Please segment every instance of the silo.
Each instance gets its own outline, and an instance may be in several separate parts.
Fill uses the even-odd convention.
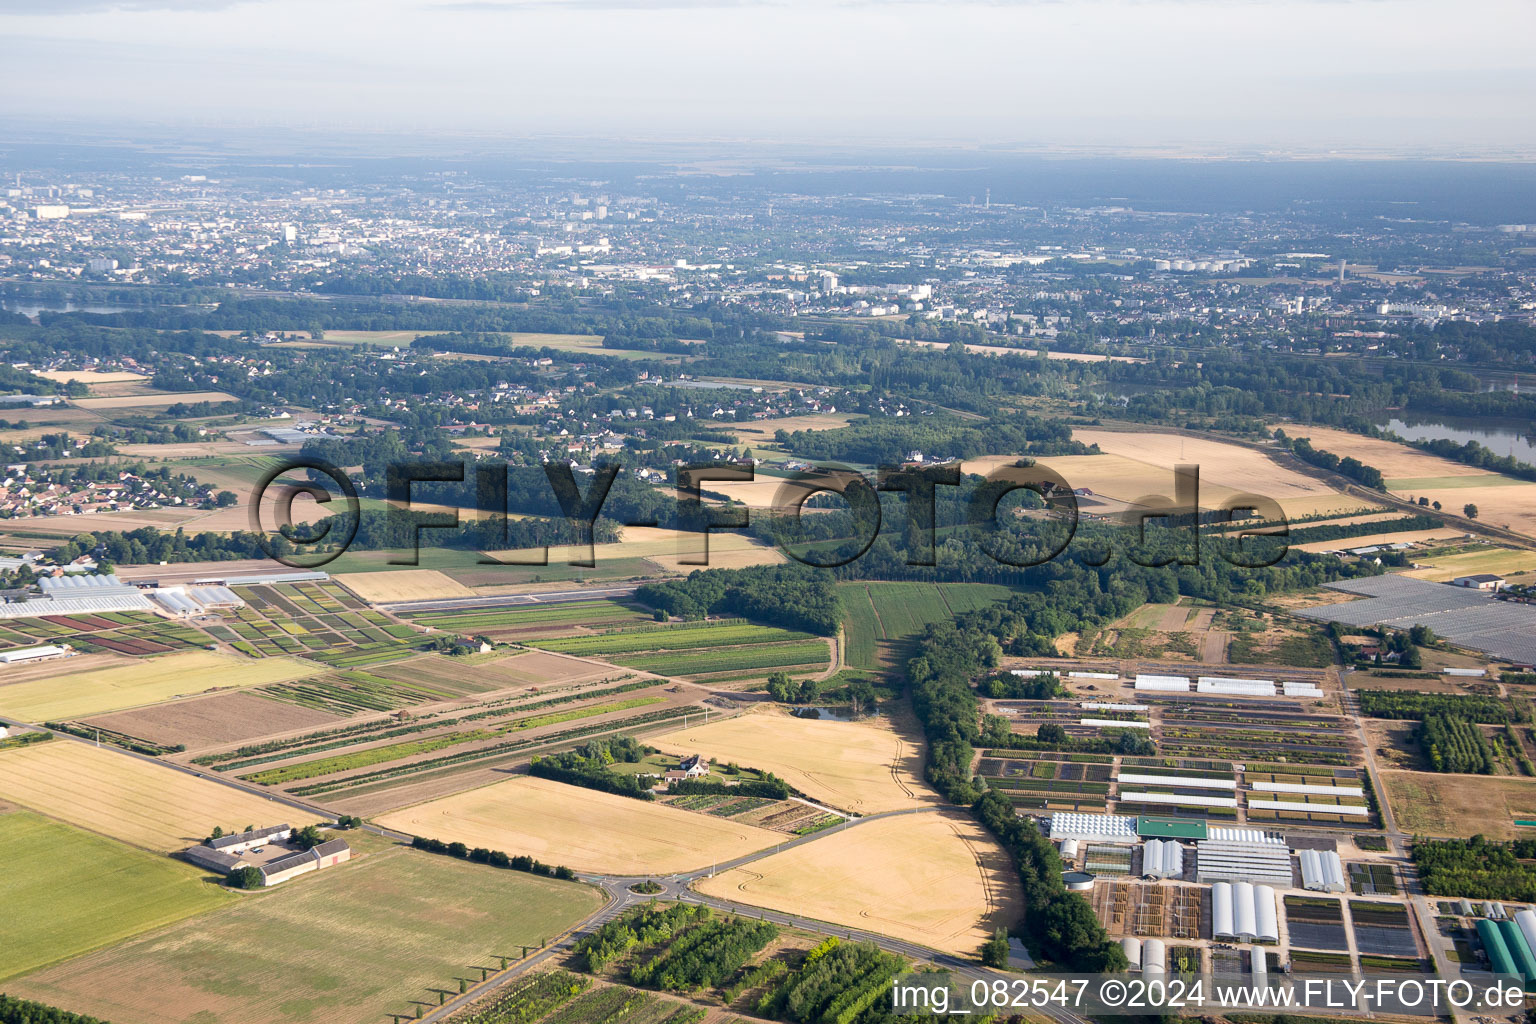
[[[1161,939],[1149,938],[1142,943],[1142,969],[1144,974],[1166,974],[1166,945]]]
[[[1212,938],[1231,938],[1235,935],[1234,926],[1233,899],[1232,886],[1229,882],[1218,882],[1212,888]]]
[[[1240,941],[1251,941],[1257,933],[1257,925],[1255,913],[1254,886],[1247,882],[1236,882],[1233,887],[1234,934]]]
[[[1272,886],[1260,884],[1254,887],[1256,930],[1256,937],[1262,941],[1279,942],[1276,905],[1276,894]]]
[[[1128,937],[1121,940],[1122,948],[1131,969],[1140,969],[1142,961],[1142,945],[1141,940],[1135,937]]]

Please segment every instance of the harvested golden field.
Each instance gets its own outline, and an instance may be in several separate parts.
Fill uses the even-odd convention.
[[[219,403],[236,401],[233,396],[223,392],[213,391],[193,392],[164,392],[112,397],[70,399],[71,404],[86,410],[95,410],[146,407],[165,407],[182,403],[189,404],[204,402]]]
[[[1234,493],[1256,493],[1282,502],[1287,499],[1331,497],[1339,493],[1319,479],[1278,465],[1267,453],[1240,445],[1169,433],[1074,428],[1073,438],[1085,444],[1097,444],[1103,452],[1155,469],[1153,493],[1172,493],[1172,468],[1179,463],[1199,466],[1202,503],[1214,504]],[[1147,477],[1131,472],[1119,491],[1103,488],[1110,496],[1135,501],[1131,480],[1139,482]],[[1071,484],[1102,489],[1091,483],[1081,484],[1063,470]],[[1053,464],[1061,460],[1041,460]]]
[[[200,842],[217,825],[227,830],[286,822],[299,826],[319,819],[275,804],[263,798],[164,766],[81,742],[57,739],[39,744],[0,752],[0,798],[74,825],[150,850],[172,852]]]
[[[866,418],[863,414],[814,414],[802,416],[790,416],[745,422],[727,421],[715,421],[708,424],[709,428],[735,434],[744,442],[754,444],[773,442],[776,432],[781,429],[790,433],[800,430],[816,431],[835,430]]]
[[[711,532],[708,542],[708,566],[681,562],[682,557],[698,558],[704,556],[704,541],[699,533],[668,528],[627,526],[621,529],[619,542],[593,545],[589,552],[599,566],[621,559],[643,558],[668,571],[687,573],[702,568],[738,568],[783,562],[785,558],[777,548],[738,533]],[[551,566],[587,557],[590,549],[583,546],[550,546],[548,557]],[[530,561],[539,556],[541,549],[486,552],[490,557],[518,561]]]
[[[659,804],[525,776],[382,815],[379,824],[415,835],[524,854],[577,870],[627,875],[664,874],[700,869],[771,846],[784,839],[781,833]]]
[[[1408,833],[1442,837],[1464,837],[1479,833],[1490,839],[1510,839],[1530,836],[1530,830],[1515,828],[1515,818],[1536,820],[1536,780],[1510,777],[1494,777],[1384,770],[1379,773],[1399,828]]]
[[[371,603],[388,603],[471,597],[475,596],[473,591],[437,570],[414,568],[374,572],[337,574],[334,579],[360,598]]]
[[[1401,497],[1424,497],[1441,503],[1445,511],[1460,516],[1465,505],[1469,503],[1476,505],[1479,511],[1478,522],[1506,528],[1530,537],[1536,537],[1536,483],[1516,481],[1510,478],[1489,475],[1481,477],[1460,477],[1454,481],[1446,480],[1436,481],[1426,486],[1404,484],[1401,491],[1397,490],[1399,481],[1389,481],[1394,493]]]
[[[1414,543],[1433,540],[1443,540],[1465,537],[1465,531],[1448,528],[1375,534],[1294,545],[1294,549],[1305,552],[1319,552],[1352,549],[1362,547],[1395,543]]]
[[[87,386],[91,397],[112,397],[144,393],[149,390],[150,377],[128,371],[57,370],[37,372],[38,376],[59,383],[76,381]]]
[[[27,722],[57,721],[163,702],[172,698],[219,690],[259,686],[305,678],[325,670],[317,663],[282,657],[251,659],[199,650],[135,660],[126,665],[0,686],[0,713]],[[61,673],[67,671],[68,661],[53,663]]]
[[[1344,457],[1349,456],[1378,469],[1389,480],[1396,478],[1488,475],[1487,471],[1422,452],[1410,446],[1327,427],[1287,423],[1279,425],[1289,437],[1306,437],[1314,447]]]
[[[1018,879],[1005,850],[970,816],[948,811],[885,818],[845,827],[837,833],[696,883],[697,889],[708,895],[876,932],[969,957],[1000,926],[1012,926],[1023,908]]]
[[[713,762],[735,762],[743,766],[774,772],[810,798],[840,809],[866,814],[936,804],[938,799],[921,780],[921,744],[904,737],[882,719],[864,722],[836,722],[819,719],[804,719],[772,711],[750,713],[667,734],[649,741],[663,750],[680,753],[698,752]]]

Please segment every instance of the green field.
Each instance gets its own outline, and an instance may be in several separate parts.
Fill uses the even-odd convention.
[[[580,656],[600,656],[641,652],[687,650],[718,647],[731,647],[782,643],[809,639],[811,634],[743,623],[717,624],[680,623],[676,626],[633,630],[595,636],[572,637],[534,642],[530,645],[541,649]]]
[[[234,895],[207,881],[205,873],[183,862],[151,854],[25,811],[0,815],[0,973],[1,980],[233,902]]]
[[[928,583],[839,583],[839,593],[845,608],[846,661],[850,667],[865,669],[880,669],[880,652],[917,636],[931,623],[952,619],[956,615],[976,610],[1007,599],[1014,592],[1008,587],[996,584]]]
[[[774,669],[792,666],[826,667],[830,660],[828,646],[819,639],[792,643],[755,645],[735,648],[680,651],[650,655],[622,656],[613,660],[628,667],[670,676],[692,676],[747,669]]]
[[[376,851],[358,861],[299,878],[269,892],[247,896],[225,912],[189,922],[63,963],[8,986],[9,993],[123,1024],[162,1024],[169,1020],[211,1024],[377,1024],[391,1012],[410,1013],[412,999],[436,1005],[435,987],[457,993],[459,976],[478,981],[477,963],[496,967],[492,953],[519,955],[522,943],[540,944],[595,911],[602,903],[600,892],[589,887],[392,847],[361,836],[363,849]]]
[[[470,631],[525,630],[543,626],[553,627],[549,632],[557,632],[563,627],[608,625],[649,621],[652,616],[634,606],[605,599],[546,605],[535,605],[510,608],[484,608],[461,611],[422,614],[414,617],[415,622],[444,629]]]

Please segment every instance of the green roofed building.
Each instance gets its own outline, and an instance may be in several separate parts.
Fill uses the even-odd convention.
[[[1162,817],[1140,816],[1137,820],[1137,833],[1141,838],[1196,840],[1206,840],[1208,836],[1207,822],[1202,820]]]

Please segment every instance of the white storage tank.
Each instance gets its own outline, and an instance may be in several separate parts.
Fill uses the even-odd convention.
[[[1166,974],[1166,945],[1161,939],[1149,938],[1142,943],[1142,969],[1144,974]]]
[[[1234,931],[1237,938],[1242,941],[1250,941],[1257,935],[1257,924],[1255,910],[1254,888],[1252,884],[1247,882],[1236,882],[1233,888]]]
[[[1260,941],[1279,942],[1279,931],[1277,921],[1277,905],[1275,889],[1268,885],[1261,884],[1254,887],[1255,915],[1257,928],[1256,935]]]
[[[1219,939],[1235,937],[1232,884],[1227,882],[1218,882],[1212,888],[1213,911],[1212,915],[1213,929],[1213,938]]]
[[[1128,937],[1121,940],[1122,949],[1131,969],[1140,970],[1142,961],[1142,941],[1135,937]]]

